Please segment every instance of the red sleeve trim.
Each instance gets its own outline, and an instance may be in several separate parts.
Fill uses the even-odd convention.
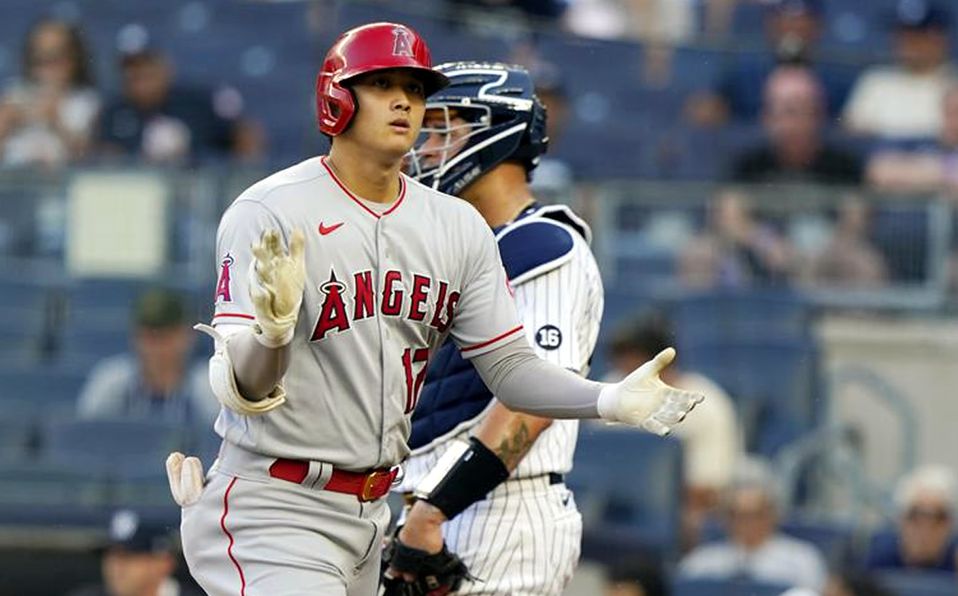
[[[495,337],[480,343],[461,348],[459,352],[466,352],[482,348],[499,341],[523,329],[523,325],[520,324],[516,327],[501,334]]]
[[[255,320],[255,316],[246,314],[238,313],[221,313],[213,315],[214,320],[218,318],[225,317],[232,317],[246,319],[251,320]]]

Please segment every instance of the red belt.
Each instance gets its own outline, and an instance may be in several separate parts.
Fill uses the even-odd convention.
[[[398,474],[399,468],[390,468],[379,469],[366,473],[352,472],[334,469],[329,480],[323,488],[331,491],[355,495],[362,502],[372,501],[383,497],[388,493],[394,480]],[[281,458],[276,460],[269,468],[269,476],[299,484],[303,483],[309,473],[309,461],[286,459]]]

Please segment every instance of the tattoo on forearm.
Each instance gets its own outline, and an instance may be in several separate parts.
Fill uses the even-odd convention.
[[[496,450],[496,454],[504,463],[509,470],[515,469],[519,462],[531,447],[535,439],[530,436],[530,431],[524,420],[519,420],[517,425],[513,426],[511,435],[503,439]]]

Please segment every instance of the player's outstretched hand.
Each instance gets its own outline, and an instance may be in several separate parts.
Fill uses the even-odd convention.
[[[601,392],[598,403],[599,414],[605,420],[638,426],[657,435],[664,436],[670,433],[672,427],[680,423],[693,408],[704,399],[703,395],[678,389],[663,382],[659,376],[662,370],[671,363],[676,354],[674,348],[667,348],[618,383],[607,385]]]
[[[249,291],[254,307],[257,324],[261,332],[255,335],[264,346],[275,348],[288,344],[292,339],[305,288],[305,238],[301,230],[294,230],[291,236],[288,254],[283,247],[278,230],[272,229],[264,231],[259,242],[251,247],[253,258],[250,269]]]
[[[166,460],[166,470],[171,491],[174,499],[180,507],[185,507],[196,503],[200,498],[203,488],[203,467],[199,459],[195,457],[187,457],[179,452],[172,452]]]

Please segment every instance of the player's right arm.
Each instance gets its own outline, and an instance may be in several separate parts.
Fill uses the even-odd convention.
[[[263,413],[281,405],[285,400],[282,378],[288,368],[290,347],[302,299],[305,281],[304,240],[301,232],[294,232],[289,239],[281,237],[283,228],[274,215],[258,202],[239,200],[224,215],[217,237],[217,251],[221,260],[213,327],[197,326],[216,339],[216,351],[210,361],[210,379],[214,393],[223,405],[241,414],[252,415]]]
[[[486,385],[499,401],[511,409],[538,416],[554,418],[599,418],[641,427],[656,434],[665,435],[701,400],[702,396],[669,386],[658,375],[675,357],[673,348],[665,350],[618,383],[610,384],[586,380],[566,369],[538,358],[519,331],[515,304],[510,294],[495,238],[476,214],[481,228],[473,226],[472,261],[467,265],[471,275],[464,285],[450,333],[464,357],[469,358]]]

